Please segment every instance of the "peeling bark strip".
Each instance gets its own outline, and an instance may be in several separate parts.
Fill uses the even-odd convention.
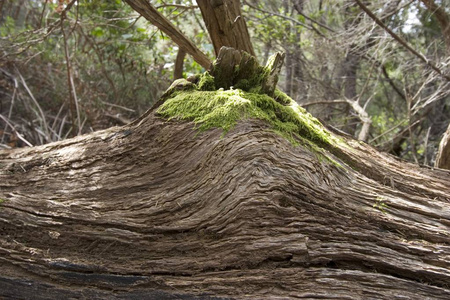
[[[149,1],[145,0],[125,0],[131,7],[154,25],[159,29],[169,36],[178,46],[184,50],[193,57],[196,62],[206,69],[209,69],[211,65],[210,59],[200,50],[182,33],[165,17],[161,14],[153,7]]]

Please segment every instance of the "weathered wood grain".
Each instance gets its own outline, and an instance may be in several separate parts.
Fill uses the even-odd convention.
[[[265,124],[258,121],[241,122],[222,139],[220,130],[211,130],[198,135],[191,123],[167,122],[150,113],[139,125],[126,126],[39,147],[0,152],[0,226],[0,296],[23,298],[57,298],[62,295],[77,298],[139,299],[145,296],[149,299],[206,299],[210,297],[243,299],[280,298],[373,299],[448,299],[450,295],[450,191],[449,172],[420,168],[398,161],[356,141],[346,141],[352,146],[322,151],[337,161],[341,166],[328,162],[306,146],[294,147],[284,139],[266,130]]]

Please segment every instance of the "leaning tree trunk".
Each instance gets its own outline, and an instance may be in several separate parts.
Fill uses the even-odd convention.
[[[181,79],[162,97],[166,101],[132,124],[38,147],[0,151],[0,254],[0,297],[28,299],[70,298],[105,299],[259,299],[263,298],[382,299],[450,299],[450,172],[417,167],[376,151],[368,145],[323,131],[330,142],[314,138],[306,126],[291,137],[291,142],[278,134],[289,118],[286,111],[296,109],[299,120],[311,120],[310,126],[323,127],[285,99],[279,103],[262,94],[271,70],[255,67],[242,52],[240,68],[235,70],[230,90],[224,89],[216,78],[209,84],[204,83],[212,76],[207,74],[191,83]],[[205,95],[205,110],[217,102],[225,120],[232,105],[243,105],[242,120],[224,135],[221,129],[211,129],[199,134],[198,129],[205,123],[163,119],[169,104],[192,107],[194,95]],[[247,93],[235,87],[251,79],[243,70],[247,67],[262,74]],[[261,108],[278,121],[276,128],[257,117],[245,119],[252,111],[262,113]],[[215,73],[220,75],[221,64],[215,64]],[[214,85],[219,91],[210,91]],[[259,106],[247,106],[254,102]]]
[[[200,9],[215,50],[216,54],[217,55],[223,46],[235,48],[236,49],[245,51],[254,56],[255,54],[246,23],[245,19],[242,16],[240,5],[241,5],[240,0],[197,0],[197,3]]]

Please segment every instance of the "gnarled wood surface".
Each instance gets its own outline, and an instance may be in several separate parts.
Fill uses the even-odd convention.
[[[4,200],[0,207],[0,296],[7,298],[59,299],[63,297],[98,299],[276,299],[299,298],[352,299],[450,299],[450,172],[415,167],[379,153],[364,144],[348,140],[350,146],[332,150],[334,158],[341,166],[326,161],[307,147],[295,147],[279,136],[266,130],[266,125],[258,121],[243,121],[221,139],[221,130],[211,130],[198,135],[190,122],[166,122],[152,112],[137,125],[126,126],[39,147],[0,152],[0,198]]]

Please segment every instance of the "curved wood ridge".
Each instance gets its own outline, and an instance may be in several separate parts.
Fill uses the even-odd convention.
[[[448,172],[418,168],[378,153],[367,145],[348,140],[349,148],[322,152],[336,161],[332,164],[307,145],[294,147],[280,136],[266,130],[266,124],[255,120],[241,122],[222,139],[220,129],[209,130],[199,135],[188,122],[166,122],[152,112],[137,125],[126,126],[39,147],[0,152],[0,262],[0,297],[35,298],[71,297],[121,299],[125,298],[170,299],[177,297],[184,299],[338,298],[357,299],[450,299],[450,185]]]

